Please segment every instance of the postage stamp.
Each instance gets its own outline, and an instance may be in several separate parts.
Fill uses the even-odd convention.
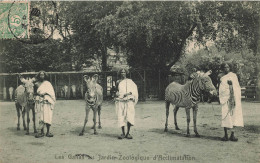
[[[30,38],[25,41],[26,40],[23,40],[25,43],[34,44],[40,43],[45,41],[52,37],[57,25],[57,18],[58,18],[56,6],[56,2],[50,1],[31,1],[30,3],[30,7],[29,28]]]
[[[42,2],[34,1],[4,1],[0,3],[0,39],[16,39],[24,43],[33,44],[37,44],[43,42],[47,40],[52,36],[56,26],[57,22],[57,18],[58,18],[56,10],[56,3],[49,1]]]
[[[24,1],[17,2],[13,2],[7,1],[5,2],[1,2],[0,5],[0,14],[1,12],[0,19],[0,38],[2,39],[25,38],[29,38],[29,2],[22,2]]]

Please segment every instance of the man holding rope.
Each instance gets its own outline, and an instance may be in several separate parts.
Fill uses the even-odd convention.
[[[234,126],[238,126],[242,127],[244,126],[241,102],[241,89],[239,84],[238,79],[236,74],[230,71],[230,66],[226,63],[224,63],[221,67],[224,73],[220,80],[221,82],[219,88],[219,95],[220,103],[222,107],[222,122],[221,126],[224,127],[225,136],[220,140],[224,141],[228,141],[229,140],[234,141],[238,141],[238,139],[234,136],[234,132],[233,128]],[[228,135],[227,130],[230,129],[231,131],[231,135],[229,139],[228,140]]]
[[[115,101],[116,109],[116,113],[118,117],[118,122],[119,128],[120,126],[122,130],[122,134],[117,138],[119,139],[123,139],[125,138],[130,139],[134,138],[130,135],[130,129],[132,125],[133,127],[135,120],[135,106],[138,101],[138,92],[136,84],[130,79],[126,78],[126,74],[128,73],[127,69],[122,69],[118,71],[121,78],[117,83],[117,91]],[[127,126],[127,132],[125,135],[125,126]]]

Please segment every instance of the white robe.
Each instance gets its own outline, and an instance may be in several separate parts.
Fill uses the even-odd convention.
[[[40,123],[42,121],[45,123],[51,124],[52,122],[52,117],[53,113],[54,105],[56,101],[55,94],[53,87],[49,81],[44,81],[39,87],[37,90],[37,94],[41,96],[36,96],[35,108],[36,108],[37,117]]]
[[[116,113],[118,117],[118,123],[119,127],[126,126],[128,121],[131,125],[134,125],[135,123],[135,106],[138,101],[138,90],[136,84],[130,79],[125,79],[121,81],[118,86],[119,96],[116,101],[115,103],[116,107]],[[132,94],[125,97],[123,96],[127,93],[129,93],[131,92]],[[133,99],[134,100],[129,100],[129,99]]]
[[[229,71],[229,73],[225,75],[220,79],[221,81],[219,88],[219,96],[220,102],[222,106],[222,123],[221,125],[222,127],[233,128],[233,126],[239,126],[243,127],[244,126],[242,110],[241,99],[241,88],[238,81],[237,75]],[[231,80],[232,82],[233,89],[234,93],[235,107],[230,111],[228,103],[229,103],[230,94],[229,83],[228,85],[228,80]]]

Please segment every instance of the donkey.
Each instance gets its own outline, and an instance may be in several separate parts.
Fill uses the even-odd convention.
[[[101,114],[101,107],[103,100],[103,88],[98,84],[97,83],[98,77],[97,73],[90,78],[89,76],[85,75],[84,76],[84,81],[86,82],[87,90],[85,94],[86,107],[85,105],[86,114],[83,128],[80,134],[78,135],[80,136],[84,135],[84,132],[86,124],[88,120],[88,115],[91,108],[93,111],[93,120],[94,124],[92,128],[93,130],[94,128],[94,134],[98,134],[96,130],[96,115],[98,111],[99,121],[99,129],[103,128],[101,126],[100,116]]]
[[[35,79],[34,78],[32,79],[21,79],[21,80],[24,84],[17,87],[17,88],[15,91],[15,102],[17,113],[18,119],[17,130],[20,130],[20,111],[22,112],[23,124],[24,130],[27,130],[26,135],[30,134],[29,133],[29,125],[30,121],[29,114],[31,109],[32,111],[33,120],[34,126],[34,133],[38,133],[37,132],[35,124],[35,111],[34,104],[35,106],[34,97],[34,83],[33,83]],[[27,128],[26,126],[24,116],[25,118],[25,111],[27,114]]]
[[[190,136],[189,128],[190,118],[190,111],[191,107],[193,109],[193,113],[194,131],[197,137],[199,137],[200,136],[197,131],[196,121],[197,117],[197,112],[198,108],[197,104],[200,100],[200,96],[202,93],[202,91],[205,91],[215,95],[217,94],[216,88],[214,86],[211,79],[208,75],[211,73],[209,72],[206,73],[202,75],[199,75],[196,77],[191,81],[189,81],[184,85],[178,84],[180,83],[173,82],[168,85],[165,91],[166,113],[166,117],[165,130],[163,131],[167,132],[168,130],[168,125],[169,107],[171,103],[174,107],[174,117],[175,129],[179,131],[179,128],[177,124],[177,119],[176,117],[179,107],[184,107],[186,111],[187,121],[187,137]]]

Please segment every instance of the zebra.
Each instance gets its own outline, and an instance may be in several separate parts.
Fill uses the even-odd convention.
[[[22,112],[23,126],[26,131],[26,135],[29,135],[29,127],[30,119],[29,114],[31,109],[32,111],[33,121],[34,133],[37,133],[35,122],[35,111],[34,90],[34,86],[35,78],[23,79],[25,78],[20,77],[21,81],[24,84],[19,86],[18,86],[15,91],[15,104],[17,112],[18,119],[17,130],[20,130],[20,111]],[[25,119],[25,115],[27,112],[27,125],[26,127]]]
[[[101,123],[100,119],[101,113],[101,108],[103,100],[103,90],[102,86],[97,83],[98,77],[98,76],[99,75],[95,74],[91,77],[84,75],[84,80],[86,83],[87,88],[87,92],[85,94],[85,98],[86,104],[85,108],[86,114],[84,124],[82,130],[79,135],[79,136],[83,136],[84,134],[86,124],[88,120],[88,117],[90,109],[94,110],[93,111],[93,120],[94,124],[92,128],[93,130],[94,128],[94,134],[96,135],[98,134],[96,130],[96,116],[98,112],[98,118],[99,124],[98,128],[101,129]]]
[[[168,125],[169,107],[171,103],[174,107],[173,112],[174,110],[174,117],[175,129],[179,131],[179,128],[177,124],[177,119],[176,117],[179,107],[181,107],[185,108],[186,112],[187,120],[187,137],[191,136],[190,135],[189,129],[190,117],[190,111],[191,107],[193,110],[193,114],[194,130],[196,137],[200,136],[197,131],[196,121],[198,108],[197,103],[199,102],[202,91],[210,92],[212,95],[216,95],[217,93],[216,89],[212,83],[211,77],[207,76],[211,73],[210,72],[206,72],[208,73],[198,75],[193,80],[189,81],[184,85],[178,84],[180,83],[173,82],[168,85],[165,91],[166,116],[165,130],[163,131],[167,132],[168,130]]]

